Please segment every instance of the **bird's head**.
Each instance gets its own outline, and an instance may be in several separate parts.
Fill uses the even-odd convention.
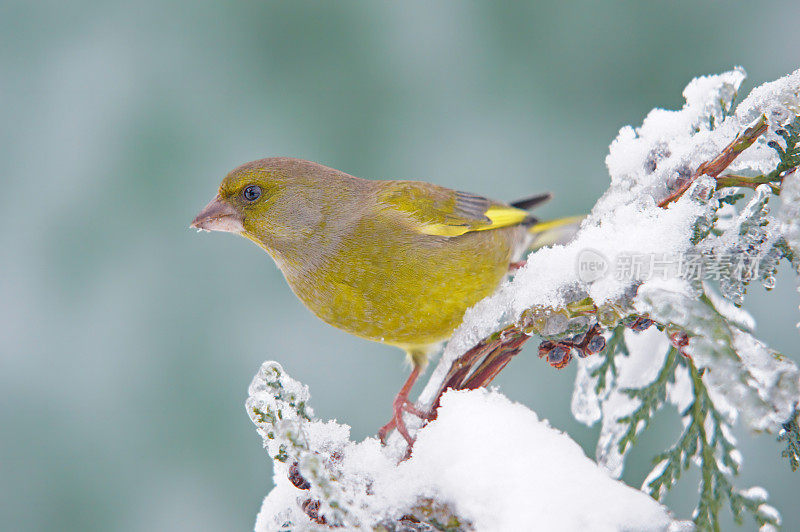
[[[268,158],[244,164],[230,172],[221,183],[217,194],[192,222],[190,226],[201,230],[230,232],[247,237],[271,252],[308,243],[311,238],[324,232],[326,223],[336,218],[336,208],[347,194],[355,178],[316,163],[290,158]]]
[[[254,225],[263,220],[278,197],[282,185],[285,180],[278,170],[264,165],[258,161],[243,165],[230,172],[221,183],[217,194],[202,210],[191,223],[191,227],[207,231],[218,231],[236,233],[243,233],[255,229]]]

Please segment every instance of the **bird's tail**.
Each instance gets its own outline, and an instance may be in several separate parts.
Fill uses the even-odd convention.
[[[512,202],[509,206],[519,209],[529,211],[542,204],[548,201],[552,198],[552,193],[547,192]],[[521,224],[531,227],[539,222],[538,218],[530,214],[525,217]]]
[[[516,208],[526,210],[530,210],[543,203],[550,200],[552,197],[551,193],[547,192],[512,202],[510,205]]]
[[[527,251],[532,251],[548,245],[562,244],[572,239],[586,215],[567,217],[553,220],[541,221],[530,214],[522,223],[527,226],[532,239]],[[553,195],[549,192],[536,195],[510,203],[511,206],[519,209],[530,210],[551,199]]]

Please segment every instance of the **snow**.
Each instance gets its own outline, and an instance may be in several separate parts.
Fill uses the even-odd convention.
[[[747,394],[740,402],[734,403],[748,425],[755,431],[767,430],[788,420],[798,400],[798,382],[800,382],[800,371],[789,359],[771,350],[764,344],[745,332],[735,331],[733,339],[734,348],[739,356],[745,372],[747,381],[751,388],[757,390],[758,396]],[[727,383],[714,390],[719,393],[739,396],[739,392],[733,391],[734,383]]]
[[[552,428],[524,405],[513,403],[496,391],[479,390],[470,392],[450,392],[443,399],[443,408],[438,419],[420,433],[412,460],[400,465],[400,475],[408,482],[422,477],[437,492],[438,500],[453,501],[457,513],[468,518],[478,530],[524,530],[534,526],[542,530],[616,530],[623,529],[652,530],[665,529],[671,520],[665,509],[653,500],[619,482],[611,480],[596,464],[585,456],[581,448],[565,434]],[[584,493],[578,505],[574,497]]]
[[[764,112],[773,126],[781,125],[791,110],[800,109],[800,71],[755,89],[731,114],[728,108],[744,77],[744,70],[737,68],[729,72],[695,79],[685,89],[686,104],[678,111],[654,109],[639,128],[624,126],[612,144],[606,161],[611,179],[611,186],[582,223],[580,231],[570,243],[541,249],[529,256],[526,265],[494,294],[467,311],[463,322],[446,346],[442,357],[420,398],[421,404],[430,404],[452,362],[476,343],[501,327],[517,320],[523,311],[534,307],[558,309],[570,301],[590,296],[597,305],[629,299],[632,290],[640,295],[633,301],[639,311],[647,310],[655,301],[643,302],[642,294],[675,296],[673,303],[678,306],[700,293],[672,269],[660,276],[646,276],[633,272],[621,279],[609,270],[624,256],[679,258],[693,252],[729,249],[731,242],[739,242],[739,230],[748,214],[755,224],[752,211],[757,205],[751,201],[745,213],[732,220],[728,233],[696,248],[691,242],[694,226],[702,221],[708,225],[726,190],[712,198],[713,180],[707,177],[698,178],[686,194],[665,209],[656,204],[703,162],[714,157],[733,139]],[[762,138],[737,158],[729,168],[746,173],[769,171],[777,162],[777,155]],[[588,251],[596,261],[605,261],[609,271],[598,278],[582,281],[577,271],[579,261]],[[759,231],[770,232],[758,248],[751,246],[750,261],[766,261],[778,231],[758,225]],[[734,284],[723,294],[739,305],[744,285]],[[785,227],[792,223],[791,209],[783,208],[790,214],[783,217]],[[753,234],[749,241],[739,244],[744,249],[760,236]],[[741,313],[737,317],[745,327],[750,321]],[[560,332],[551,328],[545,330],[552,335]],[[730,208],[722,211],[732,217]],[[771,129],[766,138],[775,137]],[[567,324],[557,324],[563,331]],[[756,196],[766,194],[763,188]]]
[[[767,491],[763,488],[759,486],[754,486],[740,492],[741,495],[746,498],[755,501],[766,501],[768,497]]]
[[[720,102],[730,101],[744,78],[743,70],[738,68],[726,73],[694,79],[683,92],[687,102],[681,110],[673,111],[658,109],[651,111],[639,128],[623,127],[612,144],[606,161],[611,179],[611,186],[582,223],[580,231],[570,243],[541,249],[528,257],[527,264],[494,294],[467,311],[463,322],[449,342],[430,382],[419,399],[428,404],[438,389],[438,385],[451,363],[471,346],[501,326],[517,320],[522,312],[531,307],[559,308],[579,294],[592,297],[597,305],[624,297],[637,282],[660,282],[664,279],[645,279],[636,273],[619,278],[610,272],[596,279],[582,281],[577,273],[581,256],[590,250],[609,265],[617,264],[622,256],[661,257],[678,257],[690,250],[692,230],[699,217],[710,217],[712,210],[704,196],[710,186],[709,180],[698,179],[693,188],[665,210],[656,204],[669,193],[668,186],[676,187],[703,162],[714,157],[749,123],[752,109],[762,108],[748,98],[747,114],[727,116]],[[774,151],[764,146],[758,157],[750,158],[750,166],[761,168],[776,163]],[[715,128],[711,129],[710,115],[714,117]]]
[[[703,382],[715,407],[731,424],[739,418],[755,430],[773,430],[788,417],[800,394],[800,373],[795,365],[752,337],[755,321],[741,306],[749,280],[772,286],[771,269],[780,257],[776,245],[782,237],[794,251],[800,250],[800,176],[787,176],[776,217],[764,207],[772,192],[765,184],[754,191],[746,205],[725,205],[729,190],[716,191],[713,177],[699,176],[680,199],[663,208],[658,204],[682,187],[702,163],[716,156],[738,135],[764,114],[770,130],[733,162],[728,170],[749,177],[774,170],[779,158],[766,141],[778,139],[774,130],[800,111],[800,71],[757,88],[732,112],[731,103],[744,78],[744,70],[738,68],[726,73],[694,79],[684,90],[685,104],[680,110],[653,109],[639,127],[624,126],[612,143],[606,161],[611,183],[569,243],[541,248],[496,293],[467,311],[461,326],[455,331],[418,402],[430,406],[452,362],[475,344],[531,309],[544,309],[543,335],[557,337],[585,316],[570,319],[555,310],[589,296],[598,307],[630,309],[685,331],[692,339],[684,352],[703,373]],[[615,356],[616,377],[609,375],[605,390],[598,394],[592,372],[604,361],[600,355],[579,360],[572,407],[575,418],[589,425],[601,421],[596,464],[566,435],[552,428],[527,407],[511,401],[496,391],[449,392],[443,397],[437,419],[418,431],[412,457],[402,462],[404,446],[398,437],[383,448],[376,439],[351,442],[347,425],[312,419],[308,389],[285,375],[278,363],[266,363],[251,385],[247,408],[275,462],[275,487],[265,499],[256,524],[257,531],[318,528],[308,515],[324,516],[328,523],[352,529],[371,528],[382,522],[394,526],[404,514],[454,516],[476,530],[660,530],[681,528],[664,508],[644,494],[613,479],[622,474],[625,458],[618,446],[628,424],[618,422],[640,405],[622,390],[646,386],[656,378],[668,349],[666,335],[654,328],[642,333],[625,332],[630,356]],[[730,253],[762,268],[756,277],[721,281],[719,294],[704,279],[686,278],[673,266],[660,273],[618,267],[631,257],[660,258],[674,263],[693,253],[706,262]],[[678,367],[666,390],[666,401],[682,412],[692,399],[692,382],[686,367]],[[291,470],[311,484],[308,489],[298,489],[288,479]],[[772,517],[773,508],[763,503],[758,512]],[[694,238],[715,223],[717,232]],[[647,479],[661,472],[659,463]]]
[[[758,508],[758,513],[773,520],[779,524],[781,523],[781,516],[777,509],[767,504],[761,504]],[[770,525],[769,525],[764,525],[761,530],[778,530]]]
[[[621,204],[612,211],[595,211],[584,221],[576,238],[567,245],[558,245],[540,250],[528,257],[527,263],[510,282],[503,285],[496,294],[482,301],[467,311],[462,325],[448,343],[430,385],[421,393],[420,402],[427,403],[431,401],[441,379],[452,361],[483,338],[503,325],[517,319],[526,309],[536,306],[555,308],[562,307],[568,302],[570,290],[581,290],[599,305],[623,297],[633,283],[642,279],[636,276],[624,279],[617,279],[612,273],[590,283],[580,283],[576,273],[581,255],[590,250],[609,264],[616,264],[621,257],[629,255],[650,256],[661,254],[677,255],[688,248],[688,238],[696,218],[704,209],[687,196],[666,209],[659,208],[652,200],[639,203]],[[560,330],[549,330],[550,334],[557,334]],[[562,331],[566,328],[566,322],[560,326]]]
[[[496,390],[450,391],[443,397],[438,418],[419,432],[411,459],[398,463],[396,455],[373,438],[356,443],[349,440],[349,427],[333,422],[300,420],[298,436],[317,452],[298,457],[301,471],[306,475],[302,462],[310,456],[316,457],[317,465],[335,455],[335,464],[321,465],[327,469],[327,498],[337,501],[338,509],[326,514],[348,528],[370,528],[382,519],[397,520],[430,498],[447,509],[474,530],[514,531],[534,528],[544,530],[667,530],[673,521],[666,509],[648,496],[608,477],[567,435],[555,429],[522,404],[512,402]],[[280,530],[285,524],[294,530],[312,529],[315,524],[300,510],[304,499],[323,494],[310,477],[311,491],[297,489],[287,478],[287,466],[275,468],[275,488],[265,499],[256,524],[256,531]],[[271,401],[269,371],[282,371],[277,363],[268,363],[254,380],[248,405]],[[303,389],[283,373],[279,381],[287,388]],[[265,437],[265,444],[271,448],[276,442]]]
[[[675,381],[667,384],[667,401],[675,407],[676,411],[683,412],[687,409],[693,400],[692,389],[692,383],[688,368],[683,367],[677,367],[675,373]],[[688,419],[684,417],[683,420],[684,424],[688,423]]]
[[[592,371],[599,367],[602,360],[600,357],[590,357],[583,359],[579,359],[575,362],[578,365],[571,404],[571,411],[576,420],[588,426],[592,426],[602,418],[602,412],[600,404],[600,397],[595,391],[597,379],[590,376]],[[603,393],[603,399],[607,398],[608,392]],[[614,382],[607,382],[608,386],[613,386]]]
[[[784,178],[782,185],[781,198],[781,206],[778,213],[778,216],[782,225],[781,229],[781,233],[785,235],[789,244],[796,253],[800,253],[800,172],[794,172]]]
[[[747,98],[737,107],[736,114],[746,120],[756,119],[761,112],[767,112],[768,119],[777,121],[777,124],[782,125],[789,117],[788,111],[797,112],[800,108],[800,68],[790,74],[772,82],[765,83],[753,89]]]
[[[723,317],[743,330],[750,332],[754,331],[756,327],[756,321],[749,312],[743,308],[737,307],[729,300],[724,298],[709,284],[705,282],[704,290],[714,306],[720,313]]]
[[[662,365],[669,345],[664,334],[653,328],[640,333],[625,331],[625,337],[630,353],[629,357],[616,357],[618,375],[617,380],[601,402],[602,420],[600,435],[598,439],[596,455],[599,464],[614,478],[618,478],[622,475],[625,456],[632,446],[627,447],[624,454],[619,452],[619,443],[628,428],[627,424],[618,422],[619,419],[632,413],[642,402],[638,399],[632,398],[622,391],[627,388],[640,388],[654,381]]]

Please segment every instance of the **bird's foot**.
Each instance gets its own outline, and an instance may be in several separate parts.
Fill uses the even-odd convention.
[[[418,408],[406,397],[398,396],[393,403],[393,414],[391,420],[378,431],[378,436],[381,442],[385,445],[389,433],[395,428],[401,434],[408,444],[410,450],[415,440],[410,434],[403,418],[403,414],[407,412],[424,420],[430,419],[430,414]]]
[[[379,430],[378,436],[382,444],[386,444],[388,433],[396,428],[406,441],[408,445],[406,453],[406,459],[410,457],[410,453],[415,440],[410,434],[404,420],[403,415],[406,411],[424,420],[428,420],[432,418],[431,414],[421,410],[409,400],[409,394],[422,369],[420,364],[415,363],[411,373],[392,403],[393,412],[391,420]]]

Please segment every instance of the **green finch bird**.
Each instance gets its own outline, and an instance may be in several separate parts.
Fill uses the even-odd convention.
[[[322,320],[359,337],[403,348],[414,368],[393,404],[393,418],[379,431],[382,441],[395,426],[409,443],[413,442],[403,421],[403,411],[424,415],[407,399],[412,386],[426,364],[429,353],[453,333],[468,308],[493,292],[531,242],[531,226],[536,222],[526,210],[550,198],[548,193],[509,205],[424,182],[364,180],[313,162],[290,158],[267,158],[242,165],[225,176],[215,197],[190,224],[197,229],[237,233],[253,241],[272,257],[297,297]]]

